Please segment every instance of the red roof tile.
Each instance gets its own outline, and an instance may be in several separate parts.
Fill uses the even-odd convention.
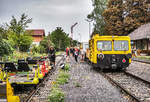
[[[30,32],[31,32],[31,35],[36,35],[34,36],[39,35],[45,36],[45,32],[44,29],[28,29],[25,31]]]

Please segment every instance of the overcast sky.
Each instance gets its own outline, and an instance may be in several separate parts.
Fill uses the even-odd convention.
[[[85,20],[87,16],[92,10],[93,9],[91,0],[0,0],[0,24],[7,22],[10,22],[11,18],[12,14],[13,15],[18,18],[19,18],[22,13],[26,13],[30,18],[33,18],[33,20],[31,24],[29,24],[29,29],[45,29],[46,35],[48,32],[52,32],[57,27],[62,27],[66,33],[70,34],[70,27],[76,22],[78,22],[78,24],[74,29],[74,39],[79,40],[80,40],[80,38],[79,34],[81,34],[81,41],[87,41],[89,38],[89,26],[87,21],[85,21]]]

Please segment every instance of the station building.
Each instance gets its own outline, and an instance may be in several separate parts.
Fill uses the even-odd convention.
[[[137,51],[137,49],[141,50],[141,52],[145,53],[149,53],[150,55],[150,23],[142,25],[140,27],[128,35],[131,37],[132,44],[131,42],[132,46],[132,49],[136,49]]]
[[[43,39],[45,36],[45,30],[43,29],[27,29],[26,31],[30,33],[32,35],[33,39],[33,43],[31,44],[39,45],[41,40],[43,40]]]

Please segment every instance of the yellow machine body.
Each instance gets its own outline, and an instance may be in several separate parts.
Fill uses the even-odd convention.
[[[13,88],[11,86],[8,80],[7,78],[5,82],[4,81],[1,83],[0,84],[0,88],[1,86],[0,91],[0,101],[7,102],[20,102],[20,100],[19,96],[14,96]]]
[[[8,78],[11,84],[17,84],[30,85],[37,85],[39,82],[38,73],[38,69],[35,69],[34,74],[30,72],[16,72],[15,75],[11,75],[12,73],[13,72],[10,73],[8,72],[9,77]],[[32,79],[30,76],[30,74],[33,74],[34,75]],[[24,77],[21,77],[21,75],[24,75]]]
[[[92,64],[97,65],[99,68],[102,65],[104,67],[105,65],[104,66],[101,64],[104,64],[105,63],[106,65],[109,59],[111,65],[111,60],[112,56],[114,56],[117,58],[113,58],[116,60],[120,58],[121,61],[123,57],[126,61],[126,62],[130,64],[131,62],[131,58],[133,56],[130,56],[131,54],[131,50],[130,37],[128,36],[99,36],[97,33],[96,35],[92,37],[89,41],[89,51],[87,52],[87,56],[89,60]],[[119,50],[119,51],[114,50],[114,42],[116,41],[127,41],[128,43],[127,48],[128,46],[128,50],[121,50],[123,51]],[[98,49],[99,44],[98,46],[98,42],[106,42],[104,41],[108,42],[107,41],[111,42],[111,50],[107,51],[108,50]],[[100,55],[106,59],[101,60],[98,56]],[[130,58],[127,59],[126,56],[129,56],[131,57]],[[117,66],[118,65],[119,61],[118,63],[116,61]]]

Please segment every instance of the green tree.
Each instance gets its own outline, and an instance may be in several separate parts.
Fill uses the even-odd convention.
[[[93,9],[92,13],[87,16],[87,18],[91,20],[92,21],[94,21],[94,29],[93,34],[97,34],[96,33],[101,35],[105,35],[106,33],[105,32],[105,28],[104,30],[105,24],[104,17],[102,15],[104,11],[106,8],[106,6],[107,0],[92,0],[94,9]]]
[[[11,43],[12,43],[15,48],[17,48],[18,51],[27,51],[32,43],[32,37],[28,34],[25,32],[25,28],[29,27],[26,25],[32,22],[32,18],[28,18],[28,16],[24,14],[22,14],[20,18],[21,19],[17,21],[17,19],[13,16],[12,15],[12,20],[9,22],[11,23],[6,25],[9,27],[9,33],[8,31],[9,35],[9,39]]]
[[[107,8],[103,13],[103,15],[105,19],[106,25],[105,29],[107,30],[107,34],[112,35],[119,35],[124,34],[124,30],[122,29],[124,29],[123,24],[123,11],[124,13],[123,6],[123,1],[121,0],[109,0],[108,3]]]
[[[4,39],[7,39],[8,35],[7,30],[8,32],[8,28],[4,25],[1,25],[0,28],[0,37]]]
[[[8,40],[2,39],[0,36],[0,56],[3,57],[3,56],[11,54],[13,51],[12,47],[10,45],[7,41]]]
[[[13,49],[9,43],[7,39],[8,36],[7,31],[8,33],[6,26],[2,25],[1,27],[0,25],[0,57],[4,57],[3,56],[11,54],[13,51]]]
[[[27,50],[28,52],[31,44],[32,44],[33,38],[32,39],[31,35],[27,34],[24,34],[20,35],[20,39],[19,37],[20,41],[19,46],[20,51],[26,52]]]
[[[70,40],[69,36],[68,38],[69,34],[66,34],[61,27],[57,27],[50,35],[50,38],[52,42],[55,46],[55,48],[60,50],[60,49],[64,50],[66,47],[70,45]]]
[[[9,33],[8,39],[10,40],[8,40],[13,48],[16,48],[20,50],[18,51],[22,51],[25,52],[29,50],[30,46],[32,43],[33,39],[31,35],[25,32],[24,33],[19,35],[19,37],[15,32],[11,31]]]
[[[12,21],[11,19],[10,24],[7,24],[11,30],[17,34],[18,36],[25,31],[25,28],[29,27],[26,25],[32,22],[32,18],[28,18],[28,15],[24,15],[26,14],[24,12],[21,16],[19,21],[17,21],[17,20],[13,15],[12,17]]]
[[[150,1],[148,0],[126,0],[124,4],[124,6],[125,10],[124,8],[125,14],[124,23],[125,29],[124,29],[127,35],[128,34],[130,33],[139,27],[140,26],[146,23],[150,22]]]
[[[44,38],[40,43],[39,47],[40,51],[40,53],[47,53],[50,46],[54,46],[55,45],[51,42],[50,38],[50,34]]]
[[[113,35],[127,35],[129,34],[140,26],[149,22],[150,22],[150,4],[149,0],[109,0],[108,3],[107,8],[103,13],[104,19],[106,23],[106,24],[105,28],[107,32],[108,30],[108,34]]]
[[[80,43],[76,40],[73,40],[72,42],[72,46],[76,46]]]

